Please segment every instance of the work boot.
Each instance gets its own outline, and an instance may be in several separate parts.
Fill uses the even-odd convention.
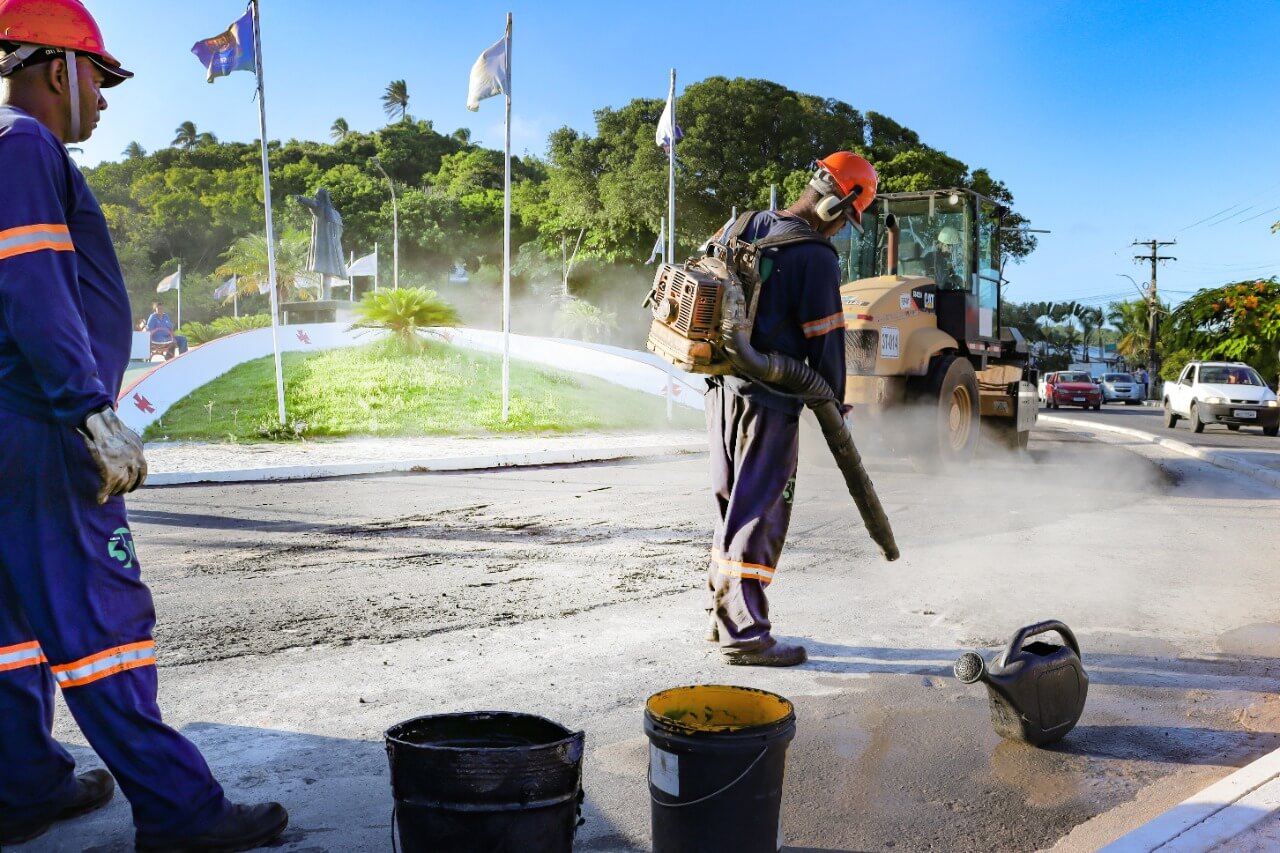
[[[112,799],[115,789],[115,781],[107,770],[97,769],[76,776],[76,790],[66,801],[54,807],[52,811],[44,811],[39,816],[10,819],[0,817],[0,846],[19,844],[36,838],[45,833],[54,823],[81,816],[104,806]]]
[[[288,813],[281,804],[272,802],[253,806],[233,804],[228,814],[205,833],[197,836],[165,836],[149,837],[139,833],[136,839],[136,850],[140,853],[233,853],[255,849],[273,840],[284,831],[288,823]]]
[[[719,626],[718,619],[712,610],[709,614],[709,623],[705,639],[709,642],[714,643],[718,643],[720,639]]]
[[[781,643],[773,640],[767,645],[750,649],[739,649],[727,648],[722,651],[727,664],[742,666],[763,666],[782,667],[793,666],[804,663],[807,659],[807,652],[802,645]]]

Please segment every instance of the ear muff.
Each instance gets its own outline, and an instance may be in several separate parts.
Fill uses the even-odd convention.
[[[815,213],[825,222],[831,222],[843,215],[847,215],[854,202],[861,194],[863,189],[861,185],[855,185],[852,191],[846,195],[841,195],[838,187],[825,170],[820,170],[811,180],[809,185],[823,195],[815,206]]]
[[[815,208],[815,212],[823,221],[828,222],[833,221],[843,215],[844,211],[848,206],[846,201],[837,195],[825,195],[820,199]]]
[[[810,181],[809,186],[819,192],[821,196],[815,207],[815,212],[825,222],[833,221],[839,217],[847,206],[847,200],[841,197],[838,189],[825,171],[820,169]]]

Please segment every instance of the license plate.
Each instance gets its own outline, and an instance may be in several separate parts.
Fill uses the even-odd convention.
[[[1072,399],[1076,402],[1085,402],[1085,397],[1076,397]]]
[[[1233,410],[1233,417],[1241,419],[1256,419],[1257,415],[1257,412],[1252,410]]]

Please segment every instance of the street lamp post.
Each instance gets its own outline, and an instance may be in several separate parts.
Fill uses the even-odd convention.
[[[393,180],[384,168],[378,157],[373,157],[372,161],[388,182],[391,194],[393,210],[393,289],[398,289],[398,204]]]

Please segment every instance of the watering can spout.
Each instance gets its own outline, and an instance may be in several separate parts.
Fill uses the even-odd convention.
[[[968,684],[986,680],[988,675],[985,660],[978,654],[974,652],[967,652],[958,659],[953,667],[956,678],[962,682]]]

